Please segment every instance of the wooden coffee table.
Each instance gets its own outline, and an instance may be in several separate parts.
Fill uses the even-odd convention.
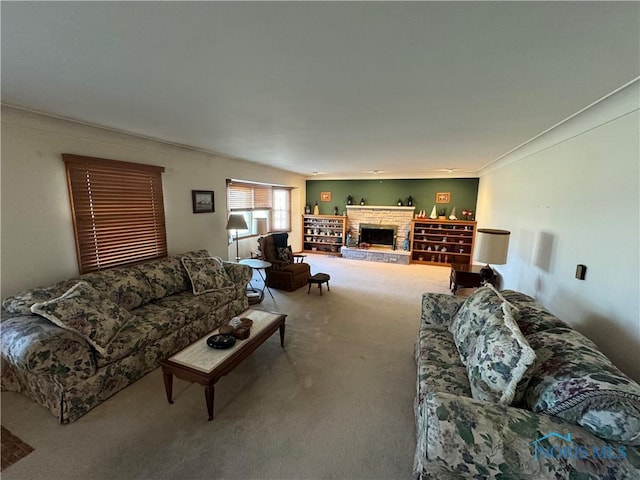
[[[173,376],[188,381],[203,385],[208,413],[208,420],[212,420],[214,415],[214,403],[215,383],[222,377],[229,373],[248,356],[270,337],[278,329],[280,333],[280,343],[284,348],[285,322],[286,315],[279,313],[248,309],[237,316],[253,319],[250,337],[244,340],[236,340],[234,347],[227,349],[213,349],[207,345],[206,339],[218,332],[217,328],[171,357],[160,362],[162,369],[165,388],[168,401],[173,404],[172,396]]]

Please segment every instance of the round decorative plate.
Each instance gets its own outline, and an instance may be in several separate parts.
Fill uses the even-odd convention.
[[[230,348],[236,343],[236,339],[233,335],[223,334],[216,334],[207,338],[206,342],[209,347],[219,349],[225,349]]]

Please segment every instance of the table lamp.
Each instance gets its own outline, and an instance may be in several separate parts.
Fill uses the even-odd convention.
[[[491,229],[477,229],[477,245],[474,251],[474,259],[487,265],[480,270],[480,276],[483,283],[487,282],[493,278],[494,272],[489,264],[501,265],[506,264],[509,242],[510,232],[505,230]]]
[[[256,221],[256,230],[257,234],[261,237],[265,236],[268,232],[267,223],[267,219],[265,218],[258,218],[254,221]]]
[[[258,248],[256,254],[258,259],[263,259],[264,255],[261,249],[261,241],[268,233],[267,218],[256,218],[255,221],[255,230],[258,236]]]
[[[236,254],[235,260],[237,263],[240,259],[239,252],[238,233],[238,230],[243,230],[247,229],[247,225],[244,216],[241,214],[231,214],[228,219],[226,230],[235,230]]]

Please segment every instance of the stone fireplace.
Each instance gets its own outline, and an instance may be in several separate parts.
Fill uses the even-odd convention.
[[[352,243],[363,242],[371,244],[373,248],[365,250],[352,246],[343,247],[342,251],[343,257],[397,263],[409,264],[409,252],[403,250],[404,241],[409,237],[411,228],[411,221],[414,215],[415,207],[381,206],[365,206],[353,205],[347,207],[347,232],[351,234]],[[374,240],[367,242],[367,237]]]

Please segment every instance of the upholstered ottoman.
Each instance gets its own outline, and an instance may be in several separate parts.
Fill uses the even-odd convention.
[[[320,295],[322,296],[322,284],[325,283],[327,284],[327,290],[330,291],[329,285],[330,275],[325,273],[318,273],[308,278],[308,293],[309,295],[312,284],[317,284],[320,291]]]

